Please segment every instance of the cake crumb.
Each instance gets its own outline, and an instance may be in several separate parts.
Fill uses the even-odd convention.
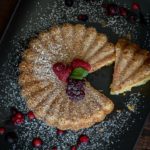
[[[132,39],[132,37],[131,33],[128,33],[126,36],[127,39],[130,40]]]
[[[121,110],[119,109],[116,110],[117,113],[121,113]]]
[[[101,27],[106,27],[107,25],[107,24],[106,20],[102,19],[100,22]]]
[[[129,110],[133,112],[135,111],[135,105],[131,104],[127,104],[128,111]]]
[[[123,96],[126,96],[126,93],[124,91]]]
[[[100,130],[98,131],[103,132],[104,130],[104,128],[100,128]]]

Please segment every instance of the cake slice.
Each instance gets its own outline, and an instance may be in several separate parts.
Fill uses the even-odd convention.
[[[79,101],[74,101],[69,99],[69,98],[63,90],[60,95],[61,96],[56,97],[55,102],[53,100],[53,104],[49,105],[49,109],[47,109],[47,114],[44,119],[48,125],[52,125],[57,127],[60,129],[64,130],[69,129],[77,131],[78,130],[83,128],[87,128],[94,124],[103,120],[106,116],[108,114],[113,110],[114,106],[114,105],[111,100],[93,88],[91,86],[88,82],[86,82],[85,89],[85,96],[83,100]],[[36,116],[37,113],[36,111],[37,109],[37,107],[34,111]],[[44,106],[42,107],[46,107],[48,106]],[[39,107],[41,107],[40,104]]]
[[[113,76],[113,80],[111,86],[111,94],[118,94],[131,90],[132,87],[141,85],[142,84],[146,83],[149,79],[150,74],[149,73],[149,63],[148,63],[150,58],[149,56],[149,52],[140,48],[137,44],[131,43],[127,40],[123,39],[119,39],[117,43],[115,48],[116,50],[116,59]]]

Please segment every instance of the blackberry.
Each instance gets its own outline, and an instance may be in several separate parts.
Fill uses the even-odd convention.
[[[119,9],[117,5],[115,4],[108,4],[106,8],[106,12],[108,16],[113,16],[118,15]]]
[[[77,17],[79,21],[84,21],[85,23],[88,19],[88,15],[84,14],[81,14],[77,16]]]
[[[65,0],[65,5],[69,7],[73,6],[74,0]]]
[[[14,132],[8,132],[7,134],[6,132],[5,139],[6,141],[10,143],[15,143],[18,139],[17,134]]]
[[[68,82],[66,92],[71,100],[78,100],[76,101],[83,99],[85,95],[85,94],[84,90],[85,80],[79,80],[73,79],[69,79]]]

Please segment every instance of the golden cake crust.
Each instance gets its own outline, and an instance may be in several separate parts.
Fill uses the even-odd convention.
[[[77,102],[71,101],[66,93],[66,84],[59,80],[53,71],[52,66],[57,62],[69,63],[75,58],[79,58],[84,60],[88,62],[93,67],[92,71],[95,71],[100,68],[114,62],[115,58],[115,54],[114,45],[108,41],[107,36],[102,33],[97,33],[96,29],[91,27],[86,27],[83,25],[78,24],[74,25],[70,24],[62,24],[64,25],[55,26],[51,28],[47,31],[42,32],[35,38],[30,41],[28,49],[25,50],[22,55],[22,61],[19,65],[20,74],[19,77],[19,83],[21,86],[21,93],[24,98],[29,109],[33,111],[37,119],[41,119],[49,125],[64,130],[70,129],[75,131],[83,128],[87,128],[91,126],[97,122],[101,122],[113,109],[114,105],[112,101],[101,93],[96,90],[86,81],[85,88],[85,98],[82,100]]]

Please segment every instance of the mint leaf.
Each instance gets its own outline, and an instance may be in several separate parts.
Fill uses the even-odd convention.
[[[70,78],[81,80],[88,75],[88,71],[83,68],[79,67],[80,68],[75,68],[72,72],[70,76]]]

